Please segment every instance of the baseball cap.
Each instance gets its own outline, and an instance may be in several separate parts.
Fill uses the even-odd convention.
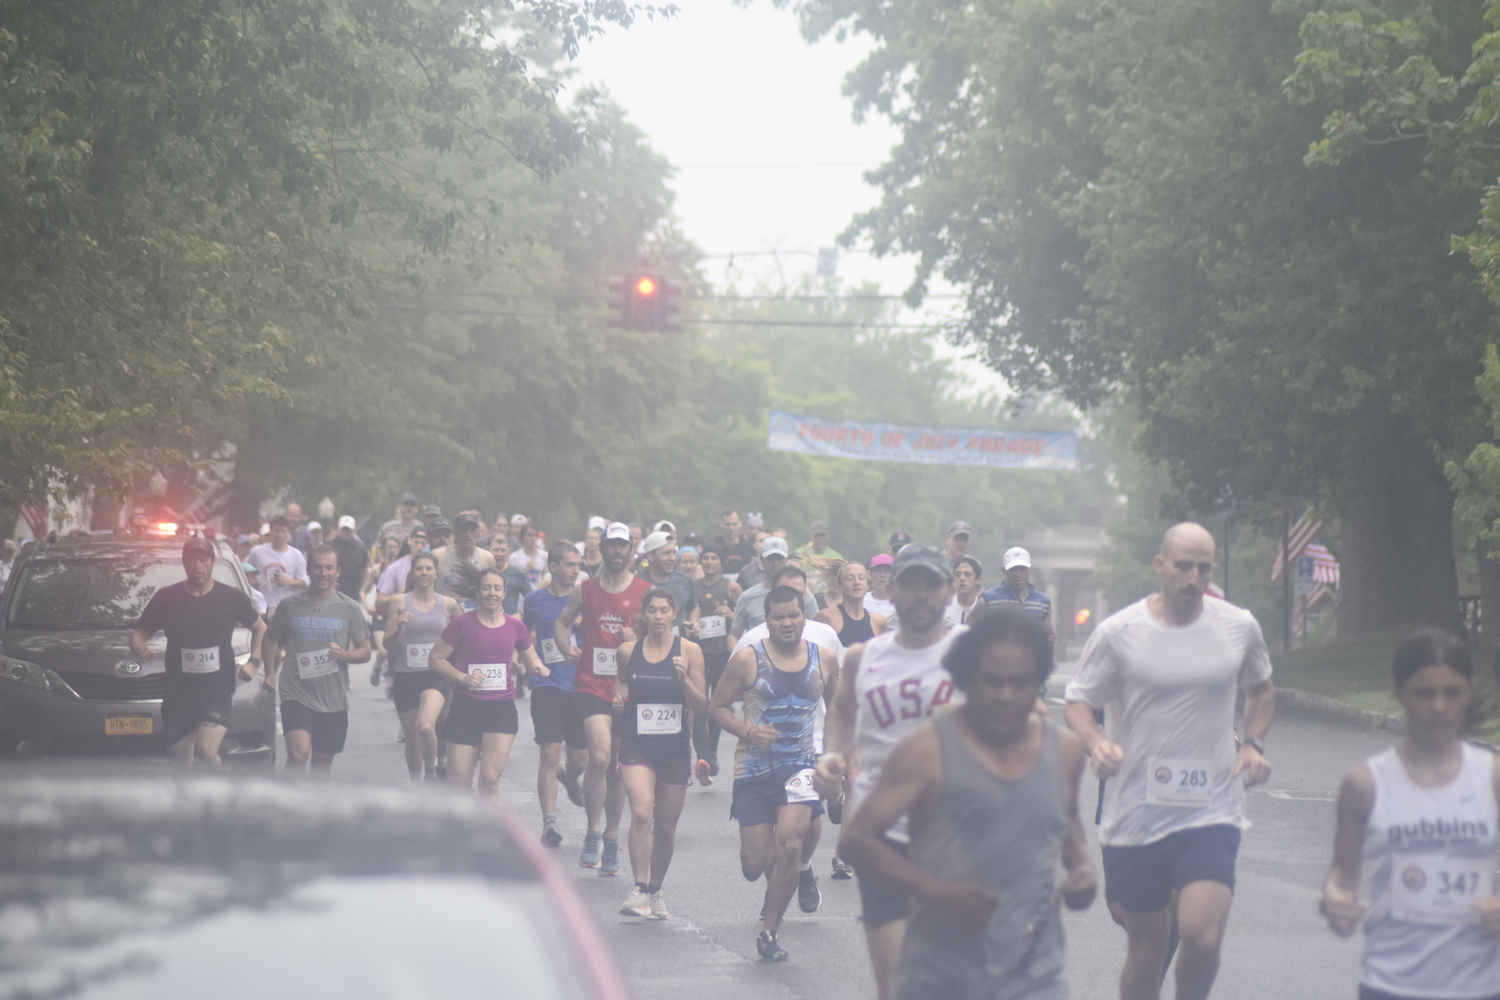
[[[701,545],[700,550],[700,556],[711,553],[722,560],[723,557],[723,549],[717,542],[709,542]]]
[[[814,521],[810,526],[810,534],[815,535],[828,533],[828,528],[825,522],[821,521]]]
[[[348,528],[352,529],[356,527],[355,519],[349,515],[344,515],[339,518],[338,525],[338,529]]]
[[[413,505],[417,504],[417,499],[415,495],[410,493],[403,493],[400,497],[398,503],[401,505],[405,505],[409,504]]]
[[[213,542],[203,537],[191,537],[183,543],[182,554],[183,559],[196,556],[216,556],[216,551]]]
[[[424,517],[429,516],[441,516],[441,510],[439,506],[433,504],[429,504],[420,511],[420,515]]]
[[[648,553],[652,552],[660,548],[672,543],[673,539],[671,535],[664,531],[655,531],[646,537],[642,543],[642,551]]]
[[[602,541],[617,540],[624,541],[628,543],[632,541],[632,537],[630,529],[627,525],[621,522],[612,522],[606,528]]]
[[[514,514],[511,519],[511,525],[523,525],[529,522],[525,514]]]
[[[786,540],[776,536],[770,536],[761,543],[760,556],[764,558],[773,554],[778,554],[789,557],[790,553]]]
[[[660,532],[664,532],[675,537],[677,530],[674,524],[667,520],[660,520],[652,527],[652,533]]]
[[[894,549],[899,547],[908,545],[912,543],[912,537],[905,531],[898,530],[891,535],[889,541],[890,547]]]
[[[589,517],[587,524],[587,530],[592,530],[597,529],[602,532],[608,527],[608,523],[605,518],[596,515]]]
[[[309,532],[314,531],[321,531],[322,529],[320,522],[312,521],[307,524],[306,528]]]
[[[250,542],[250,536],[247,534],[239,534],[236,539],[236,544],[245,544]]]
[[[872,569],[878,566],[889,566],[893,564],[894,560],[892,556],[886,553],[880,553],[871,558],[869,562],[869,568]]]
[[[952,583],[954,579],[953,566],[945,554],[930,546],[913,544],[904,547],[894,561],[893,566],[892,583],[896,582],[909,571],[916,569],[923,569],[935,575],[943,583]]]
[[[440,532],[450,532],[454,529],[452,523],[445,518],[439,517],[428,526],[429,534]]]
[[[1005,551],[1002,558],[1002,570],[1008,570],[1018,565],[1030,568],[1032,563],[1029,553],[1025,548],[1014,547]]]
[[[966,522],[961,520],[957,520],[950,525],[947,533],[949,538],[959,535],[969,535],[971,532],[971,526]]]
[[[480,521],[477,516],[470,513],[462,513],[455,516],[453,523],[454,527],[471,527],[476,528],[480,527]]]

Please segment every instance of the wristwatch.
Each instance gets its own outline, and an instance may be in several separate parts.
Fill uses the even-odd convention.
[[[1243,744],[1253,747],[1257,752],[1263,756],[1265,755],[1265,747],[1261,740],[1251,737],[1247,737],[1243,740]]]

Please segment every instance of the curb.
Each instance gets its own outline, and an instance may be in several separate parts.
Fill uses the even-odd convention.
[[[1277,707],[1293,708],[1323,717],[1367,728],[1380,729],[1399,735],[1405,735],[1406,726],[1404,717],[1350,706],[1333,698],[1292,688],[1276,687],[1275,700]]]
[[[1276,707],[1288,707],[1338,721],[1373,729],[1381,729],[1397,735],[1405,735],[1406,726],[1404,717],[1354,707],[1325,696],[1290,688],[1275,688]],[[1472,737],[1465,737],[1466,742],[1500,754],[1500,745]]]

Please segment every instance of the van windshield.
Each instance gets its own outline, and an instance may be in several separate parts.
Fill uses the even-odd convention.
[[[9,606],[8,625],[15,629],[45,631],[107,630],[134,627],[148,602],[158,589],[183,581],[187,577],[180,561],[174,555],[152,552],[129,552],[104,555],[40,558],[28,562],[10,585],[16,592]],[[221,558],[214,568],[215,583],[241,589],[232,564]]]

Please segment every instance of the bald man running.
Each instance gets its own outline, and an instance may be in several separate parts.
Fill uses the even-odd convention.
[[[1181,941],[1176,961],[1176,997],[1180,1000],[1205,1000],[1213,986],[1235,881],[1235,863],[1245,820],[1245,787],[1267,780],[1271,769],[1262,752],[1275,707],[1269,658],[1259,625],[1247,611],[1205,594],[1214,569],[1214,538],[1198,524],[1184,523],[1167,530],[1154,564],[1161,580],[1161,590],[1103,620],[1086,645],[1066,692],[1066,721],[1083,739],[1096,775],[1106,779],[1100,830],[1108,904],[1113,918],[1127,931],[1128,949],[1120,980],[1121,1000],[1159,1000],[1171,928],[1173,895]],[[1237,688],[1247,690],[1243,746],[1236,750],[1233,728]],[[1093,709],[1104,708],[1108,732],[1101,732],[1094,720]]]

